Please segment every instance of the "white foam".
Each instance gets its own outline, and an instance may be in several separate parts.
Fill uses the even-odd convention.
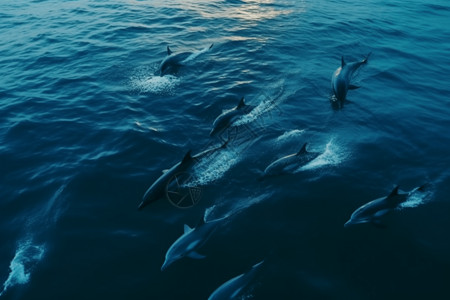
[[[204,186],[209,184],[223,177],[226,172],[237,163],[239,162],[240,158],[235,152],[227,149],[222,150],[224,151],[219,151],[210,155],[210,156],[204,158],[193,167],[193,178],[186,184],[189,186]]]
[[[279,104],[287,97],[286,94],[283,98],[284,88],[284,80],[276,81],[273,86],[268,86],[267,90],[273,91],[279,90],[276,94],[272,95],[262,92],[254,101],[259,103],[252,111],[244,115],[235,122],[234,122],[233,126],[239,126],[247,124],[252,122],[256,120],[263,115],[269,112],[278,107]]]
[[[304,130],[295,129],[293,130],[287,131],[282,134],[282,135],[278,137],[276,141],[279,143],[283,142],[289,139],[300,136],[301,135],[306,131]]]
[[[148,92],[156,94],[172,94],[179,83],[181,78],[171,75],[166,75],[162,76],[145,74],[138,74],[130,77],[130,83],[132,90],[136,91],[140,93],[148,93]]]
[[[418,188],[417,188],[410,192],[410,193],[406,201],[402,203],[399,205],[398,209],[409,208],[413,208],[425,204],[431,200],[432,196],[432,192],[428,190],[424,191],[423,192],[418,190]]]
[[[43,258],[45,251],[44,245],[33,245],[32,240],[27,240],[18,244],[15,255],[10,264],[10,272],[8,277],[3,285],[3,289],[0,293],[0,296],[4,294],[8,289],[16,285],[22,285],[28,283],[30,278],[32,267]]]
[[[334,140],[330,140],[327,144],[323,153],[313,160],[307,164],[297,169],[294,173],[297,173],[303,171],[316,169],[321,168],[325,166],[335,166],[340,164],[347,158],[348,154],[339,146],[332,141]]]

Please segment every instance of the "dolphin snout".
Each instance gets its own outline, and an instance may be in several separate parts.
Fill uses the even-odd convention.
[[[166,260],[161,267],[161,270],[162,272],[167,269],[167,268],[171,263]]]
[[[344,225],[345,229],[346,228],[350,226],[354,224],[350,221],[352,220],[348,220]]]

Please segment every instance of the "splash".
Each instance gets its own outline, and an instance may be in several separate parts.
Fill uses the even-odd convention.
[[[262,92],[257,96],[255,101],[260,103],[249,113],[244,115],[235,122],[232,126],[240,126],[248,124],[258,119],[263,115],[267,115],[270,117],[269,113],[278,107],[287,97],[284,93],[284,79],[276,82],[272,86],[268,86],[266,90],[279,90],[276,94],[271,95],[266,93],[267,92]]]
[[[408,197],[407,200],[399,205],[398,209],[408,208],[412,208],[420,206],[429,202],[432,198],[432,191],[427,189],[428,190],[422,191],[418,189],[420,188],[416,188],[410,192]]]
[[[145,72],[141,74],[133,75],[130,79],[130,83],[131,89],[140,93],[168,94],[173,94],[176,88],[180,81],[178,77],[172,75],[168,75],[162,76],[145,74]]]
[[[317,169],[326,166],[335,166],[340,164],[347,158],[348,154],[344,151],[336,144],[331,139],[326,145],[324,152],[316,158],[307,164],[297,169],[294,173],[297,173],[302,171],[311,170]]]
[[[240,158],[236,154],[234,151],[229,150],[225,150],[217,153],[214,153],[207,157],[206,157],[194,166],[193,171],[193,178],[186,184],[191,187],[196,186],[204,186],[209,184],[222,178],[227,171],[239,162]]]
[[[10,271],[9,275],[7,279],[3,285],[3,289],[0,293],[0,297],[10,288],[17,285],[22,285],[28,283],[30,277],[31,269],[43,258],[45,251],[44,245],[33,245],[32,240],[27,240],[18,244],[15,255],[10,264]]]
[[[282,135],[277,138],[277,143],[281,143],[284,142],[289,139],[300,136],[306,131],[304,130],[295,129],[293,130],[287,131],[282,134]]]

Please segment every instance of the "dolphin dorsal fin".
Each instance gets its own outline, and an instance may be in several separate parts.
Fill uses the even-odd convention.
[[[183,164],[191,160],[192,158],[191,154],[191,150],[189,150],[185,155],[181,163]]]
[[[167,47],[167,55],[169,56],[173,53],[170,49],[168,45]]]
[[[397,185],[391,192],[388,196],[388,198],[391,197],[398,195],[398,193],[399,185]]]
[[[308,143],[305,143],[302,147],[297,154],[297,155],[301,155],[302,154],[307,153],[306,147]]]
[[[244,97],[242,97],[238,104],[237,109],[239,109],[246,106]]]
[[[343,56],[341,56],[341,67],[343,68],[345,65],[345,61]]]
[[[194,229],[190,228],[187,224],[184,224],[184,233],[187,233],[193,230]]]

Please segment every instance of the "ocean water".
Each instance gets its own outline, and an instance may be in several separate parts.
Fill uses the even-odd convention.
[[[239,299],[448,299],[450,295],[450,163],[450,4],[447,0],[369,1],[304,0],[162,1],[4,1],[0,5],[0,299],[207,299],[221,284],[243,273],[264,259],[264,267],[243,289]],[[197,205],[180,210],[164,198],[140,211],[136,210],[146,190],[164,171],[179,162],[190,148],[193,155],[220,145],[230,136],[226,147],[208,155],[191,169],[183,188],[195,188]],[[198,250],[206,259],[183,258],[161,273],[166,251],[183,232],[183,225],[195,226],[201,219],[212,220],[226,216],[229,221]],[[383,229],[365,224],[347,228],[343,226],[355,209],[372,200],[388,195],[395,185],[407,192],[429,182],[427,195],[417,195],[385,217]],[[351,82],[362,87],[349,91],[345,104],[336,106],[331,100],[331,75],[340,66],[342,55],[346,61],[359,61],[371,52],[368,64],[360,68]],[[265,168],[276,159],[297,152],[306,141],[309,150],[323,153],[318,158],[288,174],[257,181]],[[239,126],[218,138],[208,136],[217,115],[234,107],[243,96],[255,109],[237,121]],[[175,53],[191,52],[176,73],[158,76],[159,65],[167,57],[167,45]]]

